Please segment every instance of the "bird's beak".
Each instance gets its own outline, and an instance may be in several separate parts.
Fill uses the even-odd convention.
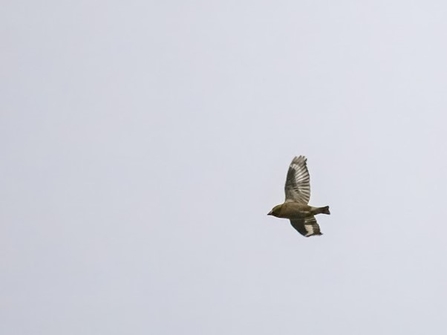
[[[266,215],[272,215],[272,211],[271,211]]]

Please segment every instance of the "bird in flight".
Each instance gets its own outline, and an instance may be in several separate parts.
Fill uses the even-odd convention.
[[[319,207],[308,206],[310,195],[310,178],[306,162],[308,158],[300,156],[293,159],[289,167],[286,179],[285,188],[285,202],[274,207],[268,214],[280,218],[290,219],[291,225],[302,235],[306,237],[317,235],[322,235],[320,228],[315,218],[316,214],[330,214],[329,206]]]

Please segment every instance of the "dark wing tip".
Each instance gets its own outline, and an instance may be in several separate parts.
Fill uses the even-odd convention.
[[[305,235],[305,237],[318,236],[320,236],[324,234],[320,232],[316,233],[314,233],[309,235]]]

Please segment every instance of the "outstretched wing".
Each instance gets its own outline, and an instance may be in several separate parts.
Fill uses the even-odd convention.
[[[286,202],[297,202],[305,204],[308,204],[310,196],[310,179],[309,174],[306,163],[307,159],[303,156],[299,156],[294,158],[291,163],[288,170],[285,186],[285,190]]]
[[[301,234],[306,237],[308,237],[316,235],[322,235],[320,228],[314,216],[310,217],[308,217],[304,219],[294,219],[289,221],[291,221],[291,225]]]

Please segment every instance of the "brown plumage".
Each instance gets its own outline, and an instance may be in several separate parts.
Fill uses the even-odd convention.
[[[301,234],[306,237],[317,235],[322,235],[320,228],[315,218],[316,214],[330,214],[329,206],[321,207],[308,206],[310,195],[310,179],[306,163],[307,159],[303,156],[299,156],[294,158],[290,164],[286,179],[285,190],[286,199],[284,203],[274,207],[268,214],[280,218],[290,219],[292,226]]]

